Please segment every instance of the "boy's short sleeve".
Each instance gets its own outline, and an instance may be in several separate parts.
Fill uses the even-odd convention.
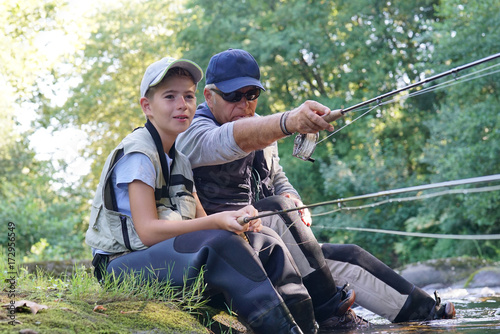
[[[128,188],[128,184],[136,180],[141,181],[149,186],[154,190],[155,188],[156,175],[153,163],[151,161],[144,153],[130,153],[121,158],[116,165],[111,176],[115,193],[118,211],[124,214],[131,216]]]
[[[116,165],[113,173],[117,177],[113,181],[114,185],[115,185],[122,189],[124,188],[128,188],[128,184],[136,180],[141,181],[153,188],[155,188],[156,174],[152,161],[144,154],[135,152],[124,156]]]

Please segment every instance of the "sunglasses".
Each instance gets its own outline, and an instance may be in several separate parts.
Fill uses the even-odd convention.
[[[209,89],[213,91],[222,97],[225,101],[233,103],[239,102],[242,98],[244,95],[247,101],[251,101],[255,100],[259,97],[261,90],[260,88],[255,88],[248,91],[244,93],[239,91],[234,91],[229,93],[225,93],[219,90],[213,88]]]

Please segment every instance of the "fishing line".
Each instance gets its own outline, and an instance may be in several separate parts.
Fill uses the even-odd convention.
[[[500,57],[500,53],[498,53],[472,62],[435,75],[392,91],[380,95],[376,97],[346,108],[332,110],[327,114],[323,116],[324,120],[330,123],[344,116],[347,112],[361,108],[376,102],[378,107],[388,102],[382,103],[380,102],[384,99],[423,85],[425,84],[450,75],[454,75],[454,81],[464,82],[464,80],[457,79],[457,73],[461,71],[498,58]],[[311,157],[319,138],[319,134],[309,135],[311,134],[298,134],[295,139],[293,151],[292,155],[306,161],[315,161]],[[436,89],[440,85],[436,85],[425,91],[428,92]],[[479,71],[475,71],[468,75],[474,75],[481,72]],[[415,95],[409,94],[407,98]],[[423,92],[419,92],[416,94],[423,94]],[[346,125],[346,126],[352,124],[352,122]],[[322,140],[322,141],[331,136],[331,135]],[[361,116],[367,115],[366,113]],[[493,67],[484,70],[488,70]],[[370,111],[374,109],[373,107]]]
[[[422,200],[446,195],[451,194],[461,194],[465,195],[475,193],[488,192],[500,190],[500,185],[495,186],[481,187],[476,188],[458,189],[452,189],[444,191],[421,195],[407,197],[403,197],[394,199],[389,199],[368,204],[357,206],[352,206],[348,207],[342,206],[337,209],[310,215],[311,217],[315,217],[327,215],[341,211],[350,211],[359,210],[367,208],[371,208],[390,203],[398,203],[418,200]]]
[[[245,224],[252,220],[278,214],[286,213],[299,210],[335,204],[342,204],[346,202],[371,198],[381,197],[385,197],[398,194],[410,192],[421,191],[444,187],[452,187],[462,185],[485,182],[498,181],[500,180],[500,174],[495,174],[493,175],[448,181],[417,186],[414,186],[403,188],[383,191],[362,195],[338,199],[307,205],[297,207],[278,211],[267,212],[251,217],[240,217],[240,223]]]
[[[379,107],[379,105],[376,105],[365,112],[355,119],[351,121],[346,121],[346,124],[337,130],[333,132],[326,137],[316,143],[318,144],[332,136],[343,129],[360,119],[373,110]]]
[[[432,238],[441,239],[448,239],[471,240],[500,240],[500,234],[492,234],[486,235],[482,234],[478,235],[469,235],[447,234],[436,234],[430,233],[410,232],[406,232],[393,230],[389,230],[366,228],[344,227],[336,227],[320,226],[316,226],[320,228],[333,230],[338,229],[365,232],[378,233],[398,235],[414,237]]]
[[[496,67],[500,66],[500,63],[488,67],[462,76],[463,77],[452,79],[447,81],[430,87],[424,88],[418,91],[405,95],[398,96],[398,97],[393,99],[378,103],[375,107],[366,107],[364,108],[371,108],[355,119],[351,121],[346,120],[346,124],[341,127],[316,143],[317,145],[332,136],[339,132],[356,121],[363,117],[370,112],[378,107],[397,102],[403,101],[410,98],[432,92],[440,89],[447,88],[452,86],[481,78],[487,76],[495,74],[500,72],[500,69],[480,75],[477,74]],[[478,75],[471,78],[467,78],[473,75]]]
[[[422,195],[389,199],[364,205],[348,207],[340,207],[343,202],[337,202],[340,208],[322,213],[311,215],[313,217],[322,216],[341,211],[357,210],[374,207],[389,203],[398,203],[410,201],[427,199],[450,194],[461,194],[465,195],[475,193],[496,191],[500,190],[500,185],[490,186],[474,188],[458,189],[450,189],[443,191]],[[336,230],[341,229],[354,231],[400,235],[412,237],[438,238],[445,239],[480,240],[496,240],[500,239],[500,235],[496,234],[488,235],[467,235],[439,234],[412,232],[379,229],[348,227],[338,227],[319,225],[312,225],[311,229],[319,229]],[[300,208],[299,208],[266,213],[255,217],[247,217],[243,219],[244,223],[254,219],[288,212],[300,209]],[[386,192],[401,192],[405,189],[409,191],[420,191],[420,189],[415,190],[415,188],[430,188],[433,184],[421,186],[405,188],[398,190],[391,190]],[[441,183],[443,187],[451,184],[455,185],[462,184],[468,184],[462,182],[454,181]],[[500,180],[500,174],[490,177],[486,177],[488,181],[495,180]],[[288,230],[298,222],[292,222],[287,228],[279,237],[283,237]],[[301,245],[316,241],[314,240],[299,242],[294,241],[294,244]],[[475,182],[482,182],[483,178],[468,179]],[[248,238],[242,233],[242,237],[248,242]],[[349,201],[351,198],[347,198],[342,201]],[[261,251],[265,251],[268,247],[261,249]],[[284,240],[283,241],[286,245],[290,244]],[[363,197],[369,198],[366,194]]]
[[[490,186],[474,188],[458,189],[451,189],[427,194],[393,199],[389,199],[364,205],[347,207],[340,207],[337,209],[326,212],[310,215],[313,217],[323,216],[341,211],[350,211],[359,210],[367,208],[373,208],[384,204],[393,203],[398,203],[418,200],[422,200],[451,194],[461,194],[466,195],[475,193],[490,192],[500,190],[500,185]],[[345,227],[339,227],[320,225],[313,225],[310,229],[333,230],[340,230],[338,229],[353,231],[377,233],[408,236],[413,237],[438,238],[445,239],[478,240],[496,240],[500,239],[500,235],[496,234],[478,235],[435,234],[431,233],[410,232],[380,229],[367,228]],[[312,240],[297,243],[297,245],[305,244],[314,241]],[[293,222],[287,229],[288,230],[297,222]],[[280,236],[283,237],[286,232],[285,230]],[[339,207],[342,203],[338,203]],[[284,244],[288,244],[285,240]],[[262,251],[266,249],[265,247]]]
[[[407,96],[412,97],[432,91],[452,86],[457,84],[461,84],[470,81],[498,73],[500,69],[495,71],[490,72],[470,78],[466,78],[489,69],[500,66],[500,63],[483,69],[465,75],[460,78],[447,81],[412,93]],[[406,99],[406,97],[401,97],[401,99]],[[397,99],[394,99],[390,101],[397,101]]]
[[[405,100],[412,97],[424,94],[438,90],[444,88],[450,87],[459,84],[474,80],[490,75],[500,72],[500,69],[495,71],[490,72],[470,78],[462,79],[475,74],[476,74],[485,70],[484,68],[483,70],[479,70],[475,72],[465,75],[458,79],[454,79],[426,88],[420,90],[409,94],[405,96],[400,96],[397,98],[380,103],[380,106],[395,102],[399,102],[401,100]],[[494,65],[487,68],[488,69],[500,66],[500,62],[499,64]]]

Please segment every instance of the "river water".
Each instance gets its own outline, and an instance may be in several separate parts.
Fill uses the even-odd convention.
[[[457,313],[456,319],[438,320],[423,322],[392,324],[387,320],[365,309],[358,307],[354,309],[357,314],[370,321],[372,325],[369,329],[359,330],[342,331],[341,333],[395,334],[439,333],[494,334],[500,333],[500,287],[492,288],[486,288],[462,289],[457,289],[451,288],[438,290],[442,302],[450,301],[454,303]],[[434,291],[426,291],[432,296]]]

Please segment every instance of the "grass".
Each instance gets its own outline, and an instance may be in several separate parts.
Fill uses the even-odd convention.
[[[0,263],[0,279],[8,285],[0,294],[0,304],[7,305],[12,301],[26,300],[48,306],[34,315],[28,309],[18,309],[15,315],[16,324],[14,326],[6,307],[0,311],[0,333],[10,333],[24,329],[31,329],[39,333],[137,333],[146,331],[150,333],[196,333],[231,332],[231,329],[220,325],[212,318],[218,311],[207,306],[207,300],[202,297],[205,287],[202,273],[192,282],[181,287],[176,287],[164,282],[143,280],[140,273],[117,279],[113,277],[107,277],[101,286],[94,277],[90,268],[76,266],[71,274],[58,277],[39,270],[32,274],[23,268],[18,269],[15,275],[16,279],[13,290],[9,282],[12,273]]]

